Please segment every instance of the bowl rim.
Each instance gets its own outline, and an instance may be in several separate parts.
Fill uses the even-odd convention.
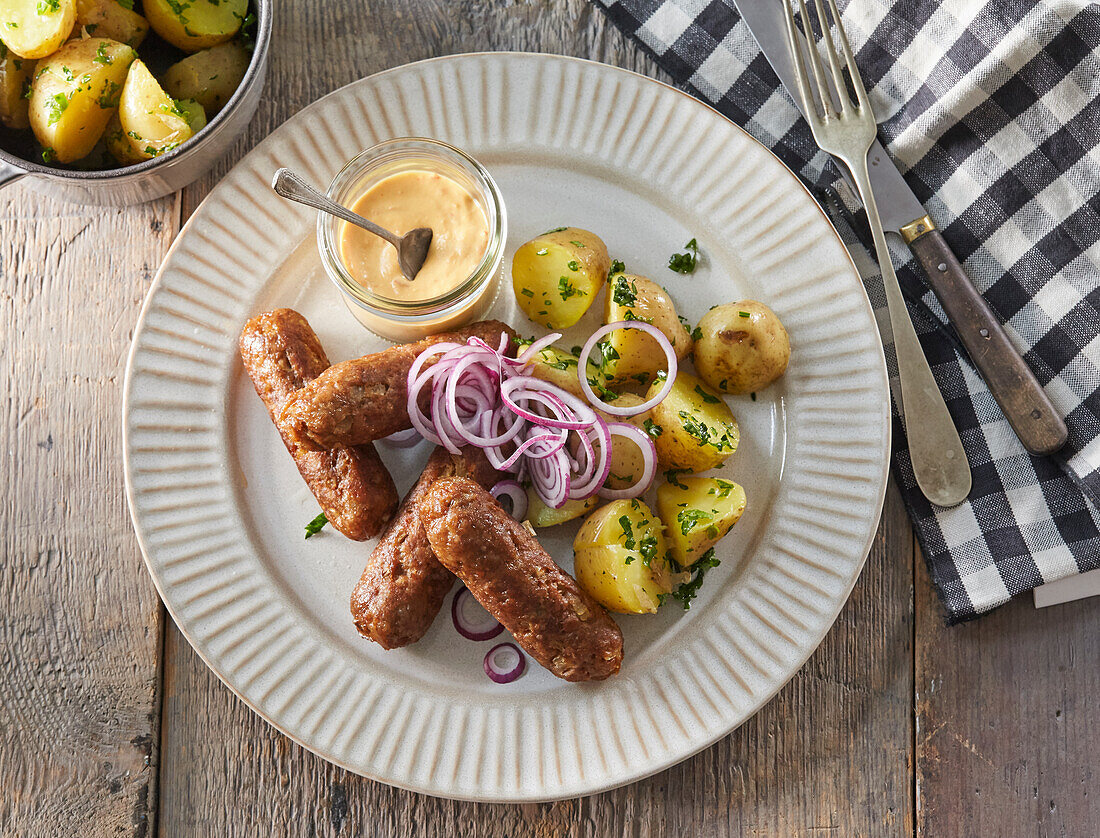
[[[259,75],[266,60],[272,29],[272,14],[273,0],[253,0],[257,13],[257,25],[252,56],[245,74],[227,103],[198,133],[169,153],[134,164],[110,169],[78,170],[57,168],[20,157],[0,147],[0,170],[5,163],[23,173],[53,177],[65,180],[90,181],[120,179],[127,176],[145,174],[184,155],[216,131],[240,105],[249,89]]]

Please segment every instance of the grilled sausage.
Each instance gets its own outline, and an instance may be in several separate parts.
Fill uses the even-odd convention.
[[[244,366],[305,481],[332,525],[349,538],[359,541],[377,536],[391,519],[397,506],[397,493],[392,478],[372,444],[320,452],[306,450],[297,445],[279,418],[287,399],[329,367],[328,359],[316,335],[304,317],[292,309],[279,309],[258,316],[247,322],[240,336],[239,347]]]
[[[454,581],[453,574],[440,565],[428,541],[420,520],[419,508],[429,488],[438,479],[454,476],[469,477],[488,489],[501,478],[480,449],[468,446],[458,455],[453,455],[444,448],[438,446],[429,459],[421,476],[402,502],[400,509],[369,558],[365,569],[352,595],[351,610],[358,632],[388,649],[408,645],[420,639],[430,627]]]
[[[469,337],[479,337],[495,348],[499,345],[501,334],[506,333],[512,343],[517,338],[514,330],[499,321],[490,320],[476,323],[455,332],[437,334],[414,343],[393,346],[381,352],[336,364],[320,375],[288,401],[282,415],[284,426],[288,428],[295,442],[305,449],[318,450],[370,442],[411,427],[407,409],[407,373],[417,356],[432,345],[442,342],[465,343]]]
[[[469,479],[457,477],[435,481],[420,506],[420,515],[430,544],[441,564],[457,576],[483,606],[512,633],[518,644],[551,673],[568,681],[601,680],[619,671],[624,644],[620,629],[603,608],[577,586],[577,582],[557,565],[528,530],[506,513],[490,494]]]

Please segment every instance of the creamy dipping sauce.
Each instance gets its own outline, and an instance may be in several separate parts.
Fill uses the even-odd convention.
[[[430,227],[434,232],[425,263],[412,282],[401,273],[395,248],[382,239],[358,227],[344,223],[340,235],[340,256],[350,275],[370,292],[385,298],[412,301],[434,298],[454,289],[470,276],[483,258],[489,242],[489,225],[484,211],[474,196],[461,184],[447,176],[427,170],[411,170],[389,175],[371,186],[351,207],[357,213],[400,236],[417,227]]]

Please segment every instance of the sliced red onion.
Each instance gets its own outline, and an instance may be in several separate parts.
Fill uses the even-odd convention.
[[[539,353],[550,346],[555,342],[562,337],[562,333],[551,333],[543,338],[534,342],[523,351],[516,359],[522,365],[526,365]]]
[[[514,681],[522,675],[526,667],[526,658],[522,651],[513,643],[501,643],[491,649],[486,655],[484,661],[484,669],[486,674],[490,679],[499,684],[505,684]]]
[[[419,443],[423,438],[419,431],[415,428],[410,428],[393,434],[380,440],[382,442],[392,447],[399,448],[404,448],[411,447]]]
[[[611,323],[601,327],[592,334],[582,349],[578,369],[578,377],[582,390],[593,405],[608,414],[625,417],[637,415],[651,409],[664,400],[670,391],[677,374],[677,361],[674,348],[666,335],[650,323],[638,320],[630,320]],[[664,387],[651,399],[637,406],[625,408],[604,402],[598,398],[588,381],[585,372],[588,359],[599,340],[614,330],[631,328],[644,331],[656,340],[665,354],[668,368]]]
[[[633,424],[615,422],[607,425],[610,434],[624,436],[632,439],[638,446],[642,453],[644,462],[642,474],[633,486],[620,489],[614,489],[606,487],[601,488],[598,493],[600,497],[611,500],[636,498],[645,493],[651,485],[657,472],[657,458],[655,445],[651,437],[642,429]]]
[[[454,626],[461,635],[469,640],[478,641],[490,640],[500,634],[505,628],[480,605],[467,588],[463,587],[457,592],[452,601],[451,613]]]
[[[493,497],[499,500],[503,497],[507,497],[511,503],[511,516],[519,521],[523,521],[526,515],[528,504],[527,494],[523,487],[515,480],[503,480],[494,485],[491,490]]]

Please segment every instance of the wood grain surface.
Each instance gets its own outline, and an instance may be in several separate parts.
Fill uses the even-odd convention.
[[[20,183],[0,192],[0,381],[3,390],[0,595],[0,834],[16,836],[585,836],[1094,836],[1100,816],[1092,759],[1100,747],[1100,609],[1094,599],[1037,612],[1026,597],[973,624],[946,629],[896,490],[888,492],[884,518],[866,569],[833,630],[803,670],[757,716],[719,743],[676,767],[625,789],[551,805],[498,806],[451,802],[400,791],[348,774],[293,743],[255,716],[212,675],[164,614],[141,561],[125,508],[120,443],[121,386],[129,339],[152,275],[181,223],[237,158],[290,115],[337,86],[406,61],[463,51],[509,49],[555,52],[592,58],[660,77],[655,67],[583,0],[301,0],[277,5],[270,78],[259,112],[246,137],[211,174],[176,198],[120,210],[84,209],[44,200]]]

